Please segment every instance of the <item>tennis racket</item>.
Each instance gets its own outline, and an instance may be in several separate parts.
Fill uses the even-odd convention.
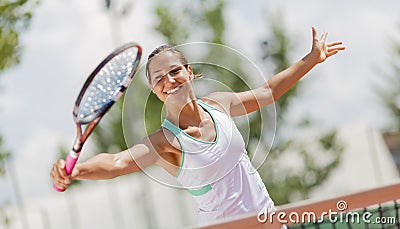
[[[104,59],[91,74],[87,79],[83,86],[75,103],[73,111],[73,118],[77,128],[77,134],[73,146],[66,159],[65,170],[68,175],[70,175],[80,155],[83,145],[103,116],[120,97],[131,82],[138,68],[142,53],[142,48],[137,44],[132,42],[124,45],[118,48]],[[54,185],[55,190],[61,192],[66,190]],[[86,127],[84,131],[81,128]]]

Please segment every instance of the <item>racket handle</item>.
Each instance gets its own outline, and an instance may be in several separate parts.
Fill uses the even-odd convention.
[[[66,159],[65,170],[67,174],[68,175],[72,174],[73,168],[74,168],[77,161],[79,157],[79,151],[78,153],[71,150]]]
[[[66,190],[64,189],[63,189],[54,184],[53,187],[56,191],[60,192],[64,192]]]
[[[79,151],[78,153],[72,150],[71,150],[66,159],[65,168],[66,174],[69,175],[72,173],[73,169],[74,168],[79,157]],[[54,189],[59,192],[62,192],[66,190],[61,188],[56,185],[53,185]]]

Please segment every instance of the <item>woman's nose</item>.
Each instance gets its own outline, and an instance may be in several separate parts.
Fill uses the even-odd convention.
[[[169,74],[167,74],[166,77],[168,83],[174,83],[175,81],[175,77],[174,77]]]

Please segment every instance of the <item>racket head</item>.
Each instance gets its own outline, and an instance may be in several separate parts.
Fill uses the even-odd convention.
[[[131,42],[118,48],[104,59],[89,76],[79,94],[74,106],[73,115],[76,123],[83,125],[89,123],[98,118],[103,116],[111,106],[115,103],[130,84],[138,68],[142,53],[142,48],[137,43]]]

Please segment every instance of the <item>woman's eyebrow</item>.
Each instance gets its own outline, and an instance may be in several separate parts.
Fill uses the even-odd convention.
[[[178,65],[174,64],[170,66],[168,71],[169,71],[178,66],[180,65]],[[162,70],[160,69],[155,71],[151,74],[156,74],[157,73],[162,72]]]
[[[157,70],[153,72],[153,74],[163,71],[161,70]]]

